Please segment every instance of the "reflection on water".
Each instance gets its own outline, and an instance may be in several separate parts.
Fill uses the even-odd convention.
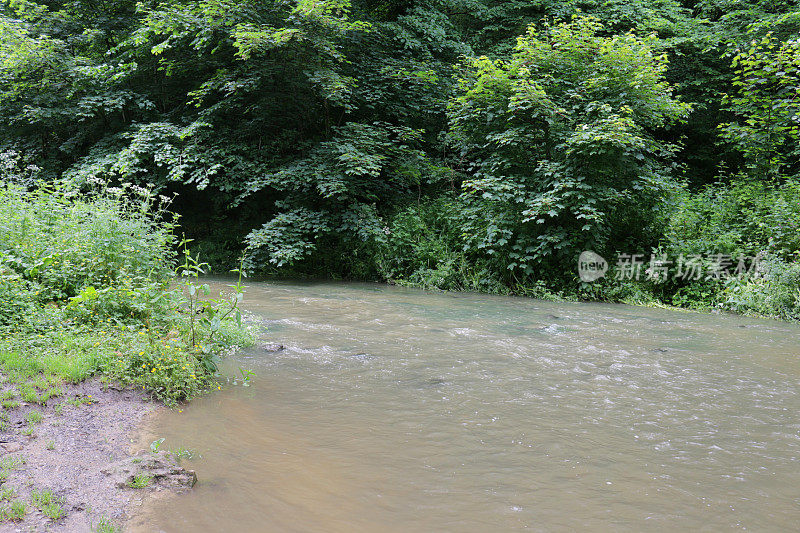
[[[182,412],[167,412],[150,427],[151,434],[166,437],[165,447],[185,446],[199,451],[203,458],[190,461],[201,479],[192,493],[152,505],[135,524],[138,531],[381,532],[709,529],[795,530],[800,524],[800,419],[798,343],[800,328],[778,322],[609,305],[548,303],[527,299],[458,294],[434,294],[408,289],[356,284],[253,284],[248,287],[245,307],[267,323],[267,341],[284,343],[288,349],[274,354],[250,348],[225,363],[228,374],[243,366],[257,373],[250,388],[233,387],[195,401]]]

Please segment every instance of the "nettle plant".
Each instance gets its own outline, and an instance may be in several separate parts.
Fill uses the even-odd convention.
[[[483,56],[468,61],[461,71],[460,92],[449,104],[450,138],[464,165],[463,198],[474,207],[464,227],[468,247],[515,275],[531,276],[536,270],[563,273],[583,249],[611,250],[634,238],[638,243],[656,218],[656,207],[668,186],[674,147],[654,139],[653,132],[685,118],[690,106],[677,100],[664,76],[667,65],[666,54],[655,53],[655,37],[640,37],[630,33],[606,37],[601,24],[591,17],[577,17],[570,22],[538,30],[533,26],[519,38],[511,56],[496,61]]]
[[[150,189],[133,186],[106,188],[82,195],[64,184],[30,190],[6,184],[0,186],[0,216],[3,220],[0,243],[0,270],[10,279],[20,279],[19,286],[29,287],[38,305],[52,304],[65,307],[66,316],[76,323],[87,324],[109,319],[116,322],[153,323],[165,320],[170,311],[164,292],[171,280],[173,233],[177,218],[168,211],[169,199],[157,195]]]
[[[242,329],[242,315],[240,306],[244,293],[243,279],[244,273],[241,268],[233,271],[238,274],[237,282],[229,287],[233,290],[227,295],[220,294],[217,298],[211,297],[211,289],[209,284],[199,277],[208,272],[209,264],[199,261],[199,256],[192,256],[188,248],[190,240],[182,239],[183,263],[179,266],[177,271],[180,281],[180,289],[185,299],[184,313],[187,326],[187,343],[190,349],[202,355],[200,361],[207,373],[217,372],[219,337],[224,334],[224,326],[228,323],[235,323],[238,328]]]

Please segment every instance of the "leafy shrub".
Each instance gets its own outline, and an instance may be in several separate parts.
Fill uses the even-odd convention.
[[[244,340],[238,304],[243,290],[238,283],[230,297],[199,299],[196,279],[203,269],[195,262],[177,268],[174,236],[175,217],[166,210],[167,202],[146,189],[127,187],[80,195],[67,187],[29,190],[0,182],[0,324],[0,364],[22,389],[29,390],[31,401],[42,401],[35,388],[40,379],[78,381],[100,371],[108,378],[146,388],[153,396],[168,403],[191,397],[208,387],[216,368],[216,354],[232,342]],[[180,275],[181,283],[175,284],[176,273]]]
[[[413,204],[395,214],[386,230],[386,241],[376,260],[380,274],[387,279],[401,283],[408,283],[426,288],[449,290],[474,290],[486,292],[510,292],[499,277],[493,273],[490,263],[466,252],[468,248],[463,235],[463,222],[467,215],[465,203],[457,197],[443,196],[417,204]]]
[[[751,27],[748,43],[738,50],[732,61],[732,66],[735,70],[731,82],[737,93],[723,97],[729,109],[735,116],[737,121],[719,125],[722,136],[744,156],[750,174],[757,179],[791,176],[800,177],[800,150],[797,145],[800,140],[800,104],[797,97],[797,88],[800,83],[800,39],[785,39],[770,32],[760,38],[758,34],[758,24]]]
[[[7,277],[16,276],[35,287],[38,301],[59,303],[75,297],[73,308],[84,307],[84,311],[103,317],[146,319],[161,308],[151,300],[144,305],[134,300],[140,293],[155,298],[167,287],[172,275],[175,218],[166,211],[166,203],[147,190],[135,187],[107,189],[101,193],[79,196],[67,189],[28,191],[13,185],[0,185],[0,264]]]
[[[285,200],[275,203],[280,212],[261,227],[251,231],[246,240],[249,255],[248,264],[257,268],[292,266],[314,254],[327,237],[338,241],[347,250],[358,249],[382,241],[383,225],[374,203],[409,195],[410,188],[418,183],[424,155],[416,146],[420,143],[420,131],[378,122],[371,125],[349,123],[336,128],[333,139],[321,143],[304,158],[250,183],[253,192],[268,187],[287,193],[293,201]]]
[[[672,146],[655,140],[652,133],[685,118],[689,107],[676,99],[664,75],[667,65],[666,56],[656,53],[653,39],[626,34],[607,37],[596,19],[578,16],[571,22],[547,27],[542,31],[531,25],[510,56],[495,60],[485,57],[469,60],[461,73],[460,90],[449,106],[450,137],[465,163],[464,197],[472,206],[472,215],[463,221],[463,231],[470,236],[469,247],[491,257],[501,272],[506,269],[526,278],[561,277],[583,249],[592,249],[602,253],[652,239],[647,230],[657,217],[657,209],[670,185]]]
[[[684,189],[678,192],[674,208],[665,231],[663,250],[671,257],[708,256],[716,254],[729,255],[735,263],[739,257],[758,258],[763,270],[759,275],[738,279],[673,280],[654,289],[661,299],[674,305],[704,309],[721,308],[743,313],[751,313],[789,318],[796,314],[796,302],[797,281],[794,277],[798,267],[800,244],[800,183],[791,179],[779,184],[745,179],[739,179],[727,185],[715,184],[694,192]]]
[[[37,295],[33,285],[18,274],[6,268],[5,270],[0,270],[0,327],[26,327],[34,312]]]
[[[677,286],[672,288],[672,292],[664,298],[666,302],[674,306],[695,309],[708,310],[719,306],[724,288],[724,283],[722,280],[708,279],[699,279],[686,282],[673,284]]]
[[[755,255],[764,251],[787,260],[792,260],[800,249],[800,182],[789,180],[781,184],[770,184],[759,181],[740,179],[728,185],[716,184],[699,191],[680,190],[676,198],[676,206],[665,233],[666,246],[671,255],[715,253]]]
[[[192,398],[208,387],[210,375],[202,365],[200,360],[193,351],[188,350],[182,340],[174,337],[170,338],[150,339],[145,337],[140,342],[129,345],[127,354],[117,351],[108,359],[103,368],[105,374],[124,383],[139,385],[149,390],[154,397],[169,402],[174,399]]]
[[[738,313],[764,315],[796,320],[800,319],[800,263],[788,263],[776,257],[771,257],[764,260],[761,266],[762,271],[760,275],[743,281],[733,280],[727,286],[725,292],[725,299],[721,307]]]

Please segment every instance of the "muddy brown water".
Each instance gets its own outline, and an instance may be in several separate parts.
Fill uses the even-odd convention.
[[[543,302],[529,299],[463,294],[442,294],[375,285],[251,283],[244,306],[267,324],[266,341],[284,343],[287,349],[279,353],[248,349],[225,362],[225,374],[233,376],[240,367],[256,372],[250,387],[232,386],[193,402],[183,413],[166,412],[149,429],[166,440],[164,447],[190,446],[203,456],[189,462],[201,479],[192,493],[153,503],[142,515],[141,531],[366,532],[637,531],[746,529],[784,531],[800,528],[800,326],[773,321],[612,305]]]

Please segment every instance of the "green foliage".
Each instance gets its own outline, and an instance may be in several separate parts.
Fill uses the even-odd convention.
[[[732,281],[725,289],[725,298],[721,306],[726,309],[738,313],[777,317],[793,320],[800,320],[800,262],[788,263],[783,260],[773,257],[766,257],[763,261],[761,275],[742,281]]]
[[[97,525],[93,529],[94,532],[99,533],[118,533],[122,531],[121,527],[116,526],[110,518],[104,516],[99,519]]]
[[[166,211],[165,200],[134,186],[86,194],[67,188],[27,190],[4,183],[0,189],[0,211],[4,230],[0,236],[0,294],[5,298],[0,305],[0,364],[11,383],[16,384],[23,401],[41,403],[64,392],[54,385],[60,380],[77,382],[99,372],[109,379],[143,387],[155,397],[169,403],[195,396],[207,388],[216,369],[211,360],[230,343],[243,340],[234,332],[243,330],[238,305],[243,293],[240,282],[230,298],[190,301],[188,309],[183,300],[183,286],[175,287],[174,217]]]
[[[765,253],[790,261],[797,259],[797,252],[800,248],[800,204],[796,201],[800,194],[800,183],[790,180],[781,185],[771,185],[760,181],[740,180],[726,186],[719,184],[694,192],[683,190],[676,198],[676,206],[665,232],[667,247],[671,255],[688,255],[721,253],[735,255],[741,254],[750,256]]]
[[[57,497],[54,496],[51,490],[47,489],[39,490],[41,489],[35,489],[31,491],[30,497],[33,504],[37,506],[43,506],[57,501]]]
[[[53,520],[57,520],[67,515],[62,506],[64,502],[53,494],[51,490],[41,490],[35,489],[31,491],[30,496],[32,504],[41,511],[43,515]]]
[[[41,422],[43,419],[43,415],[38,411],[31,411],[26,415],[25,419],[27,423],[31,426]]]
[[[113,352],[110,357],[104,361],[102,372],[111,379],[140,386],[147,389],[153,396],[169,403],[196,396],[209,386],[211,375],[202,362],[204,355],[196,349],[188,349],[182,338],[156,338],[153,332],[146,332],[138,341],[128,338],[126,344]]]
[[[12,487],[5,486],[0,492],[0,500],[5,501],[11,501],[16,494],[16,490]]]
[[[43,515],[53,520],[57,520],[67,515],[61,504],[57,503],[51,503],[43,506],[39,508]]]
[[[22,501],[16,500],[7,505],[0,506],[0,521],[22,521],[27,511],[27,505]]]
[[[152,479],[149,475],[142,473],[136,473],[127,483],[127,487],[135,489],[140,489],[145,488],[150,485]]]
[[[765,251],[789,265],[794,263],[796,217],[792,197],[798,172],[798,36],[800,9],[793,0],[564,0],[309,0],[133,2],[129,0],[52,2],[1,0],[0,5],[0,174],[31,192],[2,190],[0,249],[0,329],[46,333],[62,322],[84,326],[125,325],[123,337],[151,375],[137,375],[142,385],[163,388],[173,374],[187,391],[182,357],[160,375],[167,354],[159,341],[177,329],[187,350],[197,350],[206,373],[215,363],[207,353],[236,336],[235,311],[219,327],[214,319],[228,312],[230,299],[211,298],[197,281],[194,295],[164,289],[173,276],[174,242],[150,242],[171,236],[172,221],[152,191],[181,194],[171,206],[183,215],[187,232],[216,270],[236,267],[244,250],[248,270],[269,274],[391,280],[430,287],[635,301],[657,298],[684,305],[714,305],[725,301],[724,288],[715,282],[652,287],[633,283],[579,286],[572,271],[576,253],[587,247],[609,256],[619,251],[647,253],[660,244],[665,251]],[[68,372],[77,376],[108,364],[110,353],[88,350]],[[48,196],[35,187],[65,180],[80,188],[81,197]],[[79,334],[66,333],[54,341],[75,353]],[[32,349],[34,343],[16,337],[7,352]],[[140,202],[152,202],[144,219],[135,214]],[[138,346],[138,330],[146,331],[148,351]],[[775,214],[757,195],[774,199]],[[198,332],[214,342],[195,343]]]
[[[315,250],[317,240],[322,236],[334,235],[344,243],[356,249],[382,242],[383,230],[381,220],[374,206],[376,202],[386,203],[387,198],[408,195],[413,186],[419,183],[424,156],[413,146],[419,142],[419,133],[409,128],[400,128],[385,124],[376,123],[372,125],[349,124],[337,129],[333,140],[324,142],[312,151],[308,158],[294,163],[251,185],[256,191],[267,187],[293,193],[291,202],[287,199],[276,206],[284,210],[261,228],[254,231],[247,238],[252,260],[260,257],[277,267],[289,265],[304,259]]]
[[[165,440],[165,438],[160,438],[153,441],[150,445],[150,449],[152,453],[158,453],[160,447],[163,443]]]
[[[30,192],[4,183],[0,187],[0,216],[2,227],[0,234],[0,259],[4,283],[15,283],[23,290],[33,291],[37,302],[63,302],[73,298],[74,307],[93,315],[103,310],[103,316],[122,320],[133,317],[141,320],[149,318],[145,307],[134,301],[138,291],[140,299],[148,292],[156,292],[169,282],[172,239],[171,232],[175,220],[165,211],[163,202],[149,191],[135,187],[109,189],[81,198],[68,189],[40,189]],[[103,290],[97,291],[94,286],[103,286]]]
[[[9,471],[17,468],[21,466],[26,463],[25,457],[19,456],[4,456],[0,461],[0,470],[5,471]]]
[[[510,59],[494,60],[484,57],[469,62],[462,74],[460,95],[450,103],[452,141],[466,161],[465,197],[476,205],[476,216],[466,221],[465,230],[471,238],[467,245],[483,251],[507,270],[527,276],[560,270],[584,249],[613,250],[632,227],[642,230],[654,217],[653,213],[668,186],[670,146],[656,142],[649,132],[684,118],[689,107],[677,101],[663,76],[667,58],[653,51],[653,41],[627,34],[603,38],[600,23],[585,17],[551,27],[541,34],[533,27],[520,39]]]
[[[781,178],[787,176],[800,176],[800,91],[800,39],[780,40],[771,31],[759,38],[751,33],[752,41],[737,53],[732,62],[736,72],[731,82],[737,93],[724,99],[730,110],[737,117],[737,121],[720,125],[724,138],[743,154],[752,176],[759,178]]]
[[[469,206],[458,198],[444,196],[421,204],[414,204],[394,215],[386,232],[386,241],[377,259],[381,275],[390,280],[400,283],[408,283],[431,289],[454,290],[471,290],[489,292],[507,292],[508,290],[491,270],[490,265],[483,263],[465,250],[466,241],[462,234],[462,224]]]
[[[662,298],[676,305],[704,308],[716,307],[742,313],[749,313],[798,319],[798,293],[800,286],[798,255],[800,248],[800,205],[797,201],[800,191],[800,185],[791,179],[780,185],[772,185],[762,181],[740,180],[726,186],[718,184],[693,193],[684,189],[677,198],[677,203],[665,233],[665,249],[671,257],[723,254],[730,256],[735,264],[739,257],[758,257],[761,269],[756,274],[740,279],[705,279],[668,284],[659,288]]]
[[[94,528],[93,531],[97,533],[120,533],[123,529],[120,527],[115,525],[113,521],[106,516],[100,518],[97,524]]]
[[[374,207],[399,200],[419,182],[424,154],[420,149],[434,144],[444,124],[443,106],[451,86],[450,63],[471,49],[461,40],[451,4],[422,2],[383,20],[364,21],[372,7],[340,0],[304,2],[185,2],[153,5],[120,3],[102,6],[103,14],[116,23],[89,23],[90,6],[78,1],[56,16],[45,9],[9,20],[15,31],[31,39],[54,39],[49,55],[62,85],[41,90],[53,98],[32,103],[20,77],[30,69],[18,67],[19,76],[5,78],[9,105],[0,120],[10,127],[0,130],[0,150],[5,145],[46,164],[40,175],[62,171],[78,184],[119,179],[165,187],[209,191],[206,197],[215,199],[215,215],[224,219],[233,204],[258,213],[251,237],[258,267],[293,265],[316,249],[317,238],[349,240],[349,229],[357,225],[360,244],[372,240],[377,218]],[[286,235],[280,246],[270,246],[273,234],[296,222],[305,225],[300,235]],[[44,119],[31,124],[22,110],[35,108]],[[75,46],[70,57],[60,54],[66,39]],[[354,242],[336,243],[348,249]]]
[[[12,326],[28,319],[34,312],[36,299],[37,295],[35,291],[34,286],[11,271],[7,270],[4,272],[0,273],[0,326]]]
[[[217,369],[215,349],[216,335],[223,334],[223,325],[233,322],[238,329],[242,329],[242,315],[239,307],[244,295],[242,280],[244,273],[241,269],[234,271],[240,275],[236,284],[230,286],[233,290],[229,297],[210,298],[210,286],[206,283],[200,283],[199,276],[205,273],[204,268],[208,266],[204,263],[200,263],[198,258],[191,255],[188,248],[188,241],[184,240],[184,263],[177,269],[183,283],[182,291],[188,304],[186,310],[188,317],[188,345],[201,353],[200,362],[208,374],[215,373]]]

